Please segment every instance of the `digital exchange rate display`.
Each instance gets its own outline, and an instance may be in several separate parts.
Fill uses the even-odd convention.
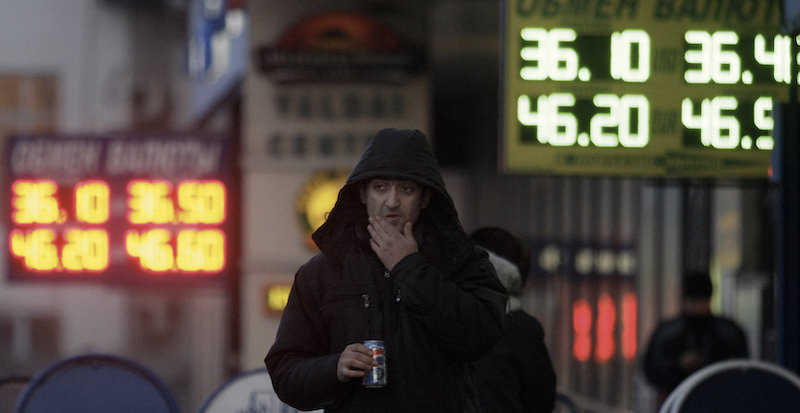
[[[791,66],[800,56],[792,53],[792,37],[780,34],[780,0],[718,0],[700,1],[678,0],[507,0],[504,4],[504,65],[502,163],[506,172],[686,177],[767,178],[775,124],[774,107],[787,99],[791,76]]]
[[[160,283],[221,280],[227,275],[232,235],[230,195],[233,166],[230,144],[220,137],[167,136],[106,137],[20,137],[10,139],[6,150],[5,191],[8,203],[6,216],[9,276],[12,280],[90,280],[127,283],[131,282]]]

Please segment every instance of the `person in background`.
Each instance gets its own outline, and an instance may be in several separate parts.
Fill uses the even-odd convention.
[[[301,410],[322,409],[331,412],[479,412],[470,363],[486,354],[502,334],[507,296],[486,253],[476,246],[463,230],[426,137],[418,130],[382,129],[370,141],[342,188],[327,221],[311,236],[321,251],[297,271],[275,340],[264,360],[277,394],[284,402]],[[387,385],[377,388],[364,387],[361,379],[377,365],[364,341],[376,339],[384,341]]]
[[[471,236],[478,246],[486,249],[501,281],[510,295],[506,311],[506,328],[501,338],[487,356],[474,363],[475,375],[482,411],[486,413],[499,412],[509,413],[524,412],[551,413],[554,409],[556,394],[556,374],[546,346],[544,329],[538,320],[521,309],[520,297],[530,269],[530,253],[516,236],[504,229],[496,227],[483,227],[474,231]]]
[[[645,353],[643,369],[646,378],[658,392],[658,403],[660,407],[668,395],[685,379],[698,370],[713,363],[734,358],[747,358],[749,355],[746,336],[742,328],[730,319],[712,314],[710,302],[713,291],[713,285],[708,273],[703,271],[693,271],[685,274],[682,280],[682,291],[681,312],[677,317],[659,322],[652,334]]]

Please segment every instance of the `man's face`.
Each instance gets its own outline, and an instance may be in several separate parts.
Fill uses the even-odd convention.
[[[380,216],[401,232],[406,222],[416,223],[420,215],[421,210],[427,206],[430,199],[430,191],[413,181],[385,179],[373,179],[361,188],[361,200],[366,206],[368,216],[373,217]]]

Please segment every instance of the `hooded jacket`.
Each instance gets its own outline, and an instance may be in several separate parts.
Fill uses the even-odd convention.
[[[417,130],[383,129],[373,137],[340,192],[338,199],[327,220],[312,236],[321,251],[298,270],[275,340],[265,360],[276,392],[283,401],[299,409],[324,409],[331,412],[475,412],[479,410],[469,363],[485,355],[501,335],[506,295],[485,252],[475,247],[462,228],[425,136]],[[431,199],[413,227],[420,252],[404,257],[391,271],[386,270],[368,244],[366,207],[360,200],[359,188],[373,178],[391,178],[416,181],[432,191]],[[359,380],[339,383],[336,372],[338,357],[347,344],[378,338],[384,341],[387,366],[388,385],[383,388],[364,388]]]

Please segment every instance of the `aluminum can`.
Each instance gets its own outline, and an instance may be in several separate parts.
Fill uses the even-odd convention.
[[[385,356],[385,351],[384,342],[381,340],[369,340],[364,342],[364,345],[371,350],[373,359],[377,361],[377,365],[366,372],[362,383],[364,387],[373,388],[378,388],[386,386],[388,382],[387,367]]]

